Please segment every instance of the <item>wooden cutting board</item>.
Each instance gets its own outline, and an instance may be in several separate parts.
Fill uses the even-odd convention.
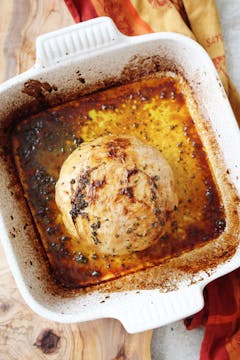
[[[60,324],[46,320],[33,313],[25,304],[17,288],[6,261],[2,247],[0,244],[0,360],[36,360],[40,359],[81,360],[147,360],[151,358],[150,349],[152,331],[132,335],[128,335],[118,320],[106,319],[71,325]],[[32,66],[35,56],[35,40],[38,35],[70,25],[73,21],[65,5],[63,0],[0,0],[0,82],[4,81],[13,76],[24,71]]]

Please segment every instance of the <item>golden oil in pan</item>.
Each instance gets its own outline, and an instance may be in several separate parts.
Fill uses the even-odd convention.
[[[179,79],[172,77],[164,76],[160,77],[144,79],[127,84],[101,91],[43,112],[26,119],[18,125],[13,134],[14,153],[21,180],[43,244],[56,279],[64,285],[70,287],[84,286],[96,283],[158,264],[165,259],[180,254],[215,238],[223,231],[225,226],[224,213],[208,164],[207,158],[187,107]],[[171,166],[175,177],[176,189],[179,200],[179,207],[171,216],[165,235],[161,237],[157,243],[149,249],[126,256],[100,256],[89,252],[81,246],[81,242],[71,239],[63,226],[61,217],[54,200],[55,185],[62,163],[73,150],[83,141],[89,141],[106,134],[120,135],[131,134],[160,150]]]

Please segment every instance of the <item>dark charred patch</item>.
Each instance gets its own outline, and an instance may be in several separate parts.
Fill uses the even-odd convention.
[[[126,187],[128,188],[124,188],[120,189],[120,194],[122,195],[126,195],[128,198],[133,199],[134,197],[133,187]]]
[[[35,80],[31,79],[24,83],[24,87],[22,91],[24,93],[28,95],[37,99],[41,99],[45,97],[46,93],[50,93],[57,90],[57,88],[55,85],[51,85],[47,82],[41,82],[37,80]]]
[[[130,170],[127,170],[127,180],[129,181],[131,177],[132,176],[138,173],[139,170],[136,168],[134,168]]]
[[[86,84],[84,83],[86,82],[84,78],[80,77],[78,79],[82,84]]]
[[[116,138],[118,139],[115,139],[106,144],[106,146],[108,150],[108,156],[113,159],[118,160],[120,160],[120,162],[124,163],[126,159],[126,155],[127,156],[124,150],[130,145],[130,143],[128,139],[120,138]]]

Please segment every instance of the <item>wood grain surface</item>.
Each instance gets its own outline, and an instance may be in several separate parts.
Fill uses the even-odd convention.
[[[151,358],[150,349],[152,332],[150,331],[141,334],[129,335],[117,320],[105,319],[79,324],[69,325],[63,325],[46,320],[33,313],[25,304],[17,288],[6,261],[3,250],[0,243],[0,360],[36,360],[41,359],[82,360],[147,360]],[[1,20],[0,25],[0,82],[1,82],[33,66],[35,54],[34,46],[36,37],[40,34],[61,28],[70,25],[73,21],[65,5],[63,0],[0,0],[0,7]]]

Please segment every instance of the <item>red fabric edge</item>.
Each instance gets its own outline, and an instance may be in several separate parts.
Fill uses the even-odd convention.
[[[91,1],[92,0],[64,0],[66,5],[68,8],[75,22],[81,22],[90,19],[98,17],[98,15]]]

